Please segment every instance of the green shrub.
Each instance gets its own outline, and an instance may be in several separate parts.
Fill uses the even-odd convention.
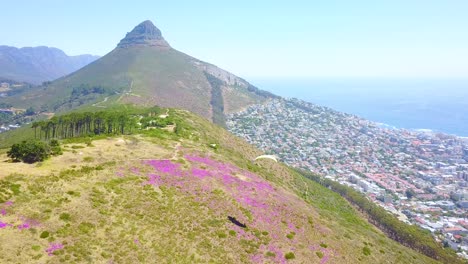
[[[69,221],[71,218],[70,214],[66,213],[62,213],[61,215],[60,213],[59,219],[65,221]]]
[[[94,158],[89,156],[83,158],[83,162],[93,162],[94,160]]]
[[[84,222],[79,224],[78,229],[82,234],[87,234],[93,230],[95,226],[93,224],[86,222]]]
[[[322,259],[324,255],[321,251],[317,251],[316,254],[320,259]]]
[[[51,155],[55,155],[54,156],[63,154],[62,150],[59,143],[57,139],[52,139],[49,144],[41,141],[35,140],[22,141],[22,142],[17,144],[13,144],[11,148],[7,153],[8,157],[12,158],[15,161],[22,161],[28,163],[32,163],[44,161],[46,159]]]
[[[287,253],[285,255],[285,259],[289,260],[294,259],[295,259],[295,254],[292,252]]]
[[[44,238],[42,239],[49,237],[49,232],[48,231],[44,231],[40,234],[40,238]]]
[[[49,142],[50,150],[50,154],[54,156],[61,155],[63,154],[63,152],[60,146],[59,140],[53,139]]]
[[[371,251],[369,247],[365,246],[364,248],[363,246],[363,253],[366,257],[367,256],[371,255]]]
[[[50,155],[50,146],[45,143],[41,141],[33,140],[25,141],[20,143],[12,145],[11,149],[7,152],[7,156],[11,158],[15,161],[22,161],[28,163],[33,163],[46,160]]]
[[[41,248],[41,246],[37,245],[33,245],[31,248],[35,251],[39,251]]]
[[[84,143],[89,147],[93,147],[94,145],[92,143],[92,139],[90,138],[85,138]]]

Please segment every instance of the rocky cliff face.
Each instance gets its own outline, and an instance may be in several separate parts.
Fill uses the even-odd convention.
[[[138,25],[130,32],[126,34],[125,38],[121,40],[117,47],[120,48],[126,48],[134,46],[152,46],[164,48],[170,48],[170,46],[167,42],[163,37],[161,31],[150,21],[148,20],[143,22]]]

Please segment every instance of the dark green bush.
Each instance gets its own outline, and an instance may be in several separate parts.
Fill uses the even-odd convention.
[[[285,259],[290,260],[290,259],[294,259],[295,258],[295,254],[292,252],[288,252],[290,253],[285,254]]]
[[[50,148],[50,154],[54,156],[61,155],[63,154],[62,149],[61,149],[59,141],[55,139],[52,139],[49,144]]]
[[[37,140],[33,140],[23,141],[20,143],[12,145],[11,149],[7,153],[8,157],[12,158],[15,161],[22,161],[28,163],[33,163],[43,161],[51,155],[55,156],[63,153],[58,140],[52,139],[49,144],[42,141]]]
[[[40,238],[45,238],[49,237],[49,232],[48,231],[44,231],[40,234]]]
[[[363,246],[363,254],[367,256],[369,256],[371,253],[371,251],[369,247],[365,246],[364,248]]]
[[[24,141],[20,143],[12,145],[11,149],[7,153],[8,157],[9,157],[16,161],[22,161],[28,163],[33,163],[46,160],[50,155],[50,146],[45,143],[41,141],[30,140],[28,141]]]
[[[65,221],[69,221],[71,218],[70,214],[66,213],[62,213],[59,217],[59,219]]]

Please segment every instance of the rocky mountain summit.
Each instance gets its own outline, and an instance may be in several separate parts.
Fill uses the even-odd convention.
[[[152,46],[164,48],[170,48],[170,46],[167,42],[163,37],[161,32],[151,21],[147,20],[138,25],[130,32],[126,34],[125,38],[121,40],[117,47],[120,48],[127,48],[133,46]]]

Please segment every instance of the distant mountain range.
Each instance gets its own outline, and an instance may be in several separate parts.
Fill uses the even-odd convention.
[[[21,82],[26,82],[34,84],[40,84],[45,81],[51,81],[71,73],[77,70],[99,58],[99,56],[89,55],[88,54],[75,56],[69,56],[59,49],[45,46],[19,48],[7,46],[0,46],[0,77]]]
[[[21,93],[11,98],[6,98],[10,104],[23,107],[32,105],[39,108],[54,112],[68,110],[83,106],[91,105],[101,108],[105,108],[113,104],[127,103],[145,106],[158,105],[164,107],[173,107],[182,108],[198,114],[218,124],[224,125],[224,114],[240,110],[252,104],[259,103],[276,96],[268,92],[260,90],[241,78],[234,75],[211,64],[201,61],[172,48],[163,37],[160,30],[154,26],[151,21],[144,21],[136,27],[123,38],[114,50],[96,61],[73,73],[37,89],[29,90],[25,93]]]

